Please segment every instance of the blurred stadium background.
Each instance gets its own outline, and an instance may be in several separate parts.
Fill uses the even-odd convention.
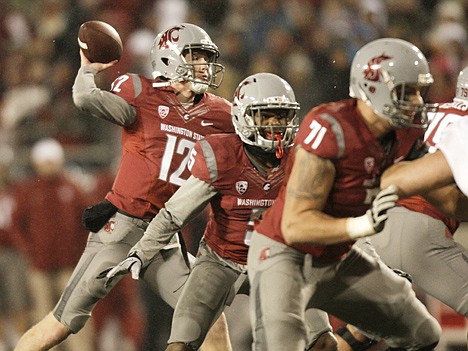
[[[120,73],[133,72],[151,76],[149,53],[155,35],[166,26],[178,22],[192,22],[206,29],[221,51],[220,62],[226,66],[225,80],[216,93],[230,100],[235,86],[247,75],[263,71],[276,73],[290,82],[302,107],[301,116],[317,104],[347,98],[350,62],[357,49],[367,42],[380,37],[400,37],[416,44],[427,55],[435,81],[428,98],[434,102],[452,101],[459,70],[468,64],[467,29],[468,0],[181,0],[0,0],[0,142],[1,150],[13,150],[14,161],[10,166],[12,179],[19,181],[31,175],[29,152],[34,142],[45,137],[56,138],[65,148],[67,174],[90,196],[111,186],[104,181],[112,176],[119,154],[120,129],[81,113],[74,107],[71,97],[71,88],[79,63],[77,34],[80,24],[88,20],[102,20],[114,26],[121,35],[124,45],[124,54],[120,63],[98,76],[99,87],[108,89],[111,83]],[[154,320],[154,315],[163,316],[171,313],[154,303],[155,297],[145,290],[136,295],[146,310],[156,308],[149,313],[139,312],[144,317],[133,335],[143,350],[163,350],[169,325]],[[467,319],[434,300],[421,294],[430,309],[443,325],[444,336],[438,351],[466,349]],[[200,217],[187,231],[191,251],[195,249],[205,218]],[[457,240],[468,246],[468,231],[466,226],[456,234]],[[123,344],[114,343],[111,349],[118,350]],[[105,350],[104,342],[97,350]]]

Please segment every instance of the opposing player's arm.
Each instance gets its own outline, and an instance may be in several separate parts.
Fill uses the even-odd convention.
[[[337,219],[322,212],[333,184],[335,176],[335,168],[331,161],[319,157],[298,147],[295,157],[295,161],[287,184],[284,209],[283,211],[281,228],[285,241],[289,244],[302,244],[306,243],[331,244],[350,240],[346,232],[346,228],[345,219]]]
[[[218,193],[213,186],[192,176],[173,194],[173,195],[166,203],[164,208],[160,210],[158,214],[151,222],[146,230],[144,235],[130,251],[138,256],[142,262],[144,267],[165,245],[167,245],[175,233],[182,228],[202,211],[206,206],[210,199]]]
[[[455,184],[447,186],[431,191],[424,195],[426,199],[439,209],[446,215],[450,217],[455,218],[462,221],[468,221],[468,199],[460,190]]]
[[[102,90],[97,87],[95,81],[95,76],[98,72],[107,68],[113,65],[113,63],[106,64],[85,62],[83,60],[87,60],[81,52],[80,53],[82,58],[82,65],[77,74],[73,87],[72,92],[74,104],[81,110],[89,113],[96,117],[103,119],[122,126],[128,126],[135,122],[136,118],[136,111],[134,107],[129,104],[122,98],[108,91]]]
[[[433,153],[416,160],[408,162],[401,162],[394,165],[387,169],[383,174],[381,180],[381,188],[385,188],[393,184],[398,187],[398,195],[401,197],[408,197],[414,195],[423,195],[431,191],[448,185],[454,183],[454,179],[449,166],[444,156],[439,150]]]

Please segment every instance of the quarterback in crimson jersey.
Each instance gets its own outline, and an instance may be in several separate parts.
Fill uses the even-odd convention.
[[[135,217],[151,219],[177,189],[188,177],[190,173],[187,168],[190,152],[196,142],[206,135],[223,132],[234,132],[230,118],[230,104],[224,99],[209,93],[201,95],[198,102],[185,107],[179,102],[174,89],[170,87],[164,87],[157,89],[152,85],[154,81],[139,75],[128,74],[120,77],[113,83],[111,91],[126,100],[130,106],[138,106],[138,117],[135,122],[122,130],[122,156],[117,175],[111,191],[106,197],[109,201],[121,210]]]
[[[417,156],[423,133],[422,126],[426,112],[433,107],[423,101],[421,91],[432,83],[427,61],[419,49],[410,43],[399,39],[383,38],[369,43],[359,50],[353,60],[350,77],[350,94],[353,99],[321,105],[311,110],[301,124],[288,163],[286,180],[275,203],[264,213],[262,221],[255,227],[248,255],[248,271],[251,288],[251,301],[258,302],[250,308],[254,325],[254,350],[303,350],[305,337],[304,328],[304,309],[316,307],[377,336],[384,337],[389,347],[416,350],[431,350],[438,342],[441,330],[437,322],[416,297],[409,282],[398,276],[384,264],[351,244],[359,238],[381,232],[388,217],[387,210],[395,205],[397,189],[392,186],[380,191],[379,180],[383,171],[394,163]]]
[[[96,88],[95,74],[117,63],[91,63],[80,50],[81,64],[73,88],[73,99],[78,108],[95,116],[117,124],[122,127],[122,154],[117,174],[112,189],[101,203],[86,209],[83,216],[84,225],[90,230],[87,245],[67,287],[53,311],[24,335],[19,342],[15,350],[46,350],[58,344],[71,334],[79,332],[89,318],[96,303],[105,296],[118,280],[111,285],[104,285],[103,281],[95,278],[106,268],[119,262],[127,256],[128,251],[143,235],[150,221],[169,198],[189,177],[187,166],[191,150],[197,141],[210,133],[234,132],[230,119],[230,102],[207,92],[209,87],[216,88],[219,84],[224,67],[216,62],[220,52],[206,32],[193,24],[184,23],[169,27],[156,36],[151,53],[153,80],[134,74],[124,74],[114,81],[110,92]],[[186,280],[190,270],[187,257],[182,254],[180,244],[176,237],[147,268],[142,277],[161,298],[174,307],[180,293],[180,288]]]
[[[209,328],[237,293],[248,293],[249,289],[246,269],[247,254],[254,223],[268,207],[273,204],[284,179],[286,163],[297,127],[296,111],[299,107],[289,84],[278,76],[268,73],[259,73],[248,77],[240,83],[234,97],[232,112],[232,118],[237,134],[210,135],[196,144],[192,152],[190,163],[192,175],[169,200],[150,224],[143,237],[131,250],[128,257],[106,274],[110,282],[114,277],[131,271],[134,278],[138,279],[140,270],[153,260],[155,255],[170,242],[172,236],[209,204],[211,208],[210,218],[200,244],[197,258],[174,312],[171,334],[167,351],[196,351],[203,341]],[[307,350],[312,350],[319,344],[322,350],[333,350],[336,344],[326,313],[316,310],[308,310],[308,321]]]

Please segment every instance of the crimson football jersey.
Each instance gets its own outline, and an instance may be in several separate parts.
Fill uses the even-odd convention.
[[[230,104],[227,100],[206,92],[199,102],[186,108],[181,104],[172,88],[156,88],[152,86],[153,80],[134,74],[127,74],[119,77],[113,82],[111,91],[121,97],[137,110],[136,122],[122,130],[122,155],[117,174],[111,191],[105,197],[120,209],[133,216],[143,218],[153,218],[164,204],[178,188],[190,175],[187,166],[191,150],[197,141],[203,139],[206,135],[216,133],[233,133],[234,129],[231,121]]]
[[[366,212],[375,196],[379,191],[380,177],[384,170],[394,163],[405,159],[415,147],[420,145],[424,130],[416,128],[396,129],[394,141],[383,146],[370,131],[356,107],[357,100],[353,99],[340,101],[321,105],[311,110],[305,117],[301,125],[295,140],[295,147],[301,147],[306,151],[333,162],[336,171],[334,183],[324,208],[323,212],[337,218],[361,216]],[[260,233],[285,244],[281,230],[281,219],[285,198],[286,181],[274,205],[264,214],[263,219],[255,228]],[[331,245],[294,245],[293,247],[304,252],[312,254],[316,258],[323,261],[336,261],[351,248],[351,241],[350,243]],[[286,178],[288,178],[294,159],[294,151],[288,161]]]
[[[434,152],[437,148],[436,146],[439,141],[441,133],[447,125],[456,121],[461,118],[466,117],[468,106],[467,102],[453,102],[441,105],[436,113],[432,114],[431,122],[425,134],[425,139],[429,147],[429,152]],[[429,203],[426,199],[421,196],[417,196],[404,199],[398,200],[398,204],[411,210],[426,214],[432,217],[443,221],[447,227],[449,235],[452,235],[457,229],[460,223],[457,221],[444,215],[435,207]]]
[[[194,161],[191,171],[193,176],[213,186],[218,193],[211,201],[211,214],[204,235],[206,243],[221,256],[240,264],[246,264],[248,247],[255,220],[260,217],[264,210],[272,205],[278,193],[284,178],[284,168],[286,163],[288,152],[286,151],[280,164],[277,168],[271,169],[265,177],[256,170],[245,154],[242,140],[235,134],[211,135],[195,145],[193,152]]]

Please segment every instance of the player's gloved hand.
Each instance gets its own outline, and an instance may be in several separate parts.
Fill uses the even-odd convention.
[[[142,266],[142,262],[136,253],[131,253],[128,257],[116,265],[108,268],[99,273],[96,279],[101,279],[106,278],[105,285],[106,288],[109,287],[114,278],[131,272],[132,279],[138,280],[139,276]]]
[[[394,185],[390,185],[389,187],[380,191],[374,200],[370,209],[362,216],[348,218],[346,224],[347,231],[350,238],[355,240],[359,238],[375,234],[383,230],[386,221],[388,217],[387,210],[395,206],[398,197],[397,192],[398,188]]]

